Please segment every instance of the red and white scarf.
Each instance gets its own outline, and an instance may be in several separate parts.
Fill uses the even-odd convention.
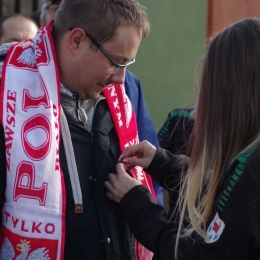
[[[131,104],[124,90],[124,85],[112,84],[107,87],[103,92],[108,102],[114,124],[119,138],[121,152],[128,146],[134,144],[139,143],[139,140],[137,130],[136,118]],[[132,177],[141,181],[143,185],[147,187],[152,193],[155,199],[155,194],[153,188],[151,178],[148,174],[145,173],[141,167],[135,167],[131,169]],[[153,255],[150,251],[143,246],[136,240],[135,242],[136,254],[136,260],[151,260]]]
[[[12,259],[19,256],[25,258],[30,257],[34,259],[63,259],[65,235],[65,210],[66,196],[63,175],[59,160],[60,128],[60,82],[54,47],[51,36],[51,24],[44,28],[40,29],[35,38],[13,45],[8,52],[3,69],[2,78],[2,85],[0,95],[0,117],[5,133],[7,175],[6,198],[2,212],[2,226],[0,244],[0,259]],[[128,98],[125,94],[123,86],[111,84],[104,91],[119,138],[121,151],[127,146],[138,142],[138,137],[135,116]],[[137,167],[133,171],[134,177],[138,179],[154,193],[150,177],[144,173],[141,168]],[[152,253],[136,242],[137,260],[148,260],[152,259]]]

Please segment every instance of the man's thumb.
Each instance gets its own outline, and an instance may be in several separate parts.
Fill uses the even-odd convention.
[[[117,162],[116,167],[117,174],[125,174],[127,170],[127,166],[123,163],[118,163]]]

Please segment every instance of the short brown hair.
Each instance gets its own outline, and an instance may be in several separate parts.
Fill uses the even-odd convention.
[[[142,34],[142,40],[146,37],[150,30],[150,25],[147,16],[145,7],[140,4],[137,0],[63,0],[56,14],[54,25],[55,38],[58,39],[62,37],[70,28],[82,28],[86,31],[101,44],[111,39],[115,36],[115,32],[118,27],[122,25],[130,26],[134,26],[140,30]]]

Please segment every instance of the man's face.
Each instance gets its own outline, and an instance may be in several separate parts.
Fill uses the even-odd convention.
[[[22,17],[23,18],[17,17],[11,17],[4,21],[3,25],[3,29],[4,33],[0,40],[0,44],[11,42],[19,42],[28,39],[33,38],[36,34],[38,30],[38,28],[33,22]]]
[[[114,68],[112,63],[104,54],[100,49],[92,48],[86,46],[86,51],[79,61],[75,62],[74,75],[76,74],[74,81],[72,92],[76,93],[83,99],[96,99],[108,84],[114,83],[123,84],[125,79],[125,74],[126,68],[120,69],[116,74],[111,74]],[[102,46],[111,56],[114,60],[120,64],[125,64],[135,58],[140,44],[141,38],[140,30],[134,27],[124,26],[120,26],[116,31],[116,36],[112,39],[104,43]]]

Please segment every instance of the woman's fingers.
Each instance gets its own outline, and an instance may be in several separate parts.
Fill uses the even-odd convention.
[[[151,161],[149,158],[144,158],[128,157],[124,157],[122,161],[125,164],[130,168],[131,166],[131,168],[137,166],[139,166],[143,168],[147,168],[149,165]]]
[[[123,151],[121,156],[119,158],[119,162],[123,162],[124,163],[128,166],[140,166],[144,168],[147,168],[150,164],[156,153],[157,149],[157,148],[147,141],[143,141],[139,143],[138,144],[129,146]]]

